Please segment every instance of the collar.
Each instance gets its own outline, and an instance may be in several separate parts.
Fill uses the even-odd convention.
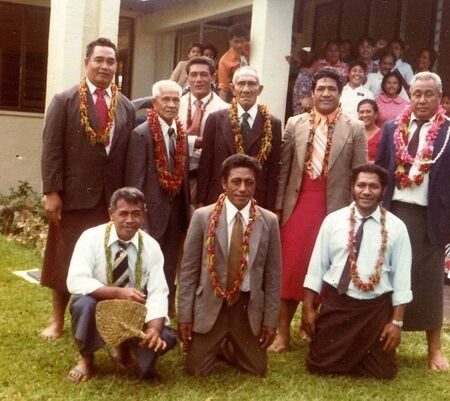
[[[238,112],[238,118],[241,118],[242,116],[245,112],[249,113],[251,118],[255,121],[257,112],[258,111],[257,104],[256,102],[248,111],[245,111],[238,102],[237,106]]]
[[[213,92],[209,92],[206,96],[198,100],[201,100],[204,108],[206,103],[207,103],[211,96],[211,93]],[[194,103],[197,99],[196,97],[192,95],[192,92],[190,97],[191,101],[191,106],[193,107],[195,106]],[[187,96],[189,96],[188,94]]]
[[[364,216],[367,217],[372,217],[377,223],[381,224],[381,213],[380,206],[378,206],[373,213],[368,216]],[[360,213],[357,207],[356,206],[355,202],[352,202],[350,206],[350,207],[355,206],[355,215],[360,222],[364,217],[360,214]]]
[[[315,119],[314,123],[316,127],[320,121],[324,118],[327,118],[327,123],[329,123],[335,119],[338,112],[338,108],[336,108],[333,112],[327,115],[325,115],[321,114],[318,110],[315,110]]]
[[[413,120],[419,120],[419,118],[418,118],[413,114],[415,113],[411,113],[410,121],[410,125],[411,127],[411,123],[416,122]],[[425,125],[432,123],[433,123],[436,118],[436,113],[429,121],[428,123],[424,124]]]
[[[169,128],[173,128],[174,129],[176,134],[177,134],[177,129],[175,121],[175,119],[173,120],[171,125],[169,126],[165,120],[163,119],[158,115],[158,119],[160,123],[161,127],[161,129],[164,135],[167,135],[167,132]]]
[[[115,243],[119,240],[116,229],[114,223],[111,228],[111,231],[108,243],[107,245],[108,247]],[[124,242],[133,244],[136,250],[138,250],[138,245],[139,241],[138,236],[138,232],[136,232],[134,236],[128,241],[124,241]]]
[[[357,86],[359,87],[353,88],[351,87],[349,83],[347,83],[344,87],[343,89],[354,91],[356,91],[364,89],[364,86],[362,85]]]
[[[90,95],[94,95],[95,92],[97,88],[86,76],[86,81],[89,91],[92,94]],[[111,83],[106,89],[106,93],[111,99],[112,97]]]
[[[379,100],[384,103],[387,104],[393,103],[398,105],[403,104],[403,98],[399,95],[398,95],[394,98],[392,98],[388,96],[383,92],[381,92],[381,93],[379,96]]]
[[[246,226],[248,221],[250,212],[250,208],[251,202],[249,201],[246,205],[245,207],[240,210],[238,210],[230,201],[227,196],[225,199],[226,211],[227,225],[231,223],[231,222],[234,218],[237,212],[240,212]]]

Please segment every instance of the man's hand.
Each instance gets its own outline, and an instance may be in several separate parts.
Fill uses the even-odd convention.
[[[388,353],[392,352],[397,348],[401,341],[401,328],[396,325],[392,323],[387,323],[384,327],[380,337],[380,341],[386,341],[383,347],[383,351]]]
[[[161,339],[160,334],[157,330],[152,327],[148,327],[145,333],[145,336],[139,344],[139,346],[143,348],[147,348],[151,349],[155,352],[164,350],[167,346],[167,343],[163,340]]]
[[[134,288],[117,288],[118,292],[118,297],[116,298],[120,299],[132,301],[137,302],[143,304],[147,301],[146,300],[145,294],[138,290]]]
[[[316,308],[313,307],[315,306],[305,306],[305,304],[303,304],[302,310],[302,314],[301,323],[299,329],[300,334],[302,330],[306,332],[307,335],[311,338],[312,338],[315,332],[315,324],[317,320],[318,316],[318,312]]]
[[[276,333],[276,329],[271,327],[263,326],[261,332],[259,340],[260,346],[261,349],[265,350],[273,343]]]
[[[61,219],[62,203],[59,193],[55,192],[50,192],[45,195],[44,202],[44,208],[46,212],[48,219],[51,224],[58,225]]]
[[[193,324],[191,323],[178,323],[178,333],[178,337],[181,342],[182,342],[183,346],[183,350],[184,352],[188,351],[189,347],[189,343],[191,342],[192,338],[192,328]]]

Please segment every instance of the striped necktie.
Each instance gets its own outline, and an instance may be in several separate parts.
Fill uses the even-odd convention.
[[[311,158],[312,166],[312,171],[313,179],[316,179],[321,176],[323,167],[323,163],[326,149],[328,129],[327,128],[327,117],[323,117],[319,122],[315,130],[313,141],[313,150]]]
[[[129,244],[123,241],[119,240],[118,241],[119,250],[116,254],[115,259],[112,266],[112,276],[113,286],[124,287],[128,284],[129,280],[128,261],[128,256],[126,250]]]

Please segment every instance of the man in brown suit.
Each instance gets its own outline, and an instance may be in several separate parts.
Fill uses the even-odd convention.
[[[111,193],[124,185],[125,159],[129,136],[134,126],[135,114],[133,106],[127,98],[119,93],[113,81],[117,66],[117,47],[108,39],[100,38],[87,45],[85,64],[86,76],[79,85],[59,94],[55,95],[47,111],[43,137],[42,168],[43,192],[45,196],[44,206],[49,220],[49,231],[42,274],[41,284],[53,289],[53,315],[50,326],[41,333],[45,339],[54,339],[62,335],[65,309],[70,296],[66,286],[67,273],[73,249],[78,238],[83,231],[89,228],[108,221],[107,207]]]
[[[317,233],[325,215],[348,205],[351,201],[351,169],[367,162],[367,142],[362,123],[341,114],[339,103],[342,87],[341,77],[334,68],[323,68],[315,74],[312,87],[314,107],[311,112],[292,117],[288,120],[283,137],[280,176],[276,204],[276,211],[281,221],[281,229],[283,260],[283,278],[281,296],[280,319],[277,336],[270,351],[281,352],[288,348],[290,336],[290,324],[297,307],[303,296],[303,284]],[[317,158],[316,148],[320,129],[323,135],[321,139],[323,153]],[[317,167],[316,160],[320,159]]]
[[[247,372],[257,375],[264,375],[267,368],[266,348],[273,342],[278,316],[280,289],[280,268],[281,262],[279,228],[275,214],[256,205],[252,199],[256,186],[256,180],[260,167],[256,160],[246,155],[236,154],[225,160],[222,167],[222,184],[225,192],[215,204],[198,209],[194,212],[185,243],[179,283],[179,304],[178,326],[179,336],[187,353],[186,358],[186,369],[189,374],[200,376],[207,375],[211,370],[215,359],[221,348],[228,362]]]
[[[262,92],[263,87],[260,83],[258,74],[256,70],[247,66],[237,70],[233,77],[232,90],[235,98],[232,102],[229,110],[222,110],[210,114],[206,122],[203,134],[203,148],[198,171],[197,188],[197,205],[201,206],[210,204],[215,202],[222,191],[221,174],[220,174],[222,162],[229,156],[236,153],[244,153],[256,158],[261,164],[262,170],[257,182],[255,198],[260,206],[272,210],[275,206],[276,189],[278,184],[278,180],[281,140],[281,121],[269,114],[266,107],[256,103],[258,95]]]
[[[155,82],[152,89],[152,95],[154,109],[149,111],[148,120],[140,125],[132,132],[128,150],[126,176],[126,185],[137,188],[144,193],[147,204],[147,211],[142,228],[158,241],[164,256],[164,271],[169,290],[169,317],[174,315],[175,280],[178,258],[182,243],[182,239],[188,224],[189,205],[188,158],[187,141],[185,132],[178,118],[180,104],[181,88],[176,82],[169,80]]]

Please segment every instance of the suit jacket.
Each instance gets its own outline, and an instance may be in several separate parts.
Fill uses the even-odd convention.
[[[214,294],[207,265],[207,246],[206,241],[209,221],[215,204],[198,209],[194,212],[184,245],[184,252],[180,274],[179,285],[179,298],[178,302],[179,310],[178,321],[185,323],[193,322],[193,331],[199,333],[206,333],[210,331],[217,319],[223,300]],[[277,326],[280,298],[280,278],[281,264],[280,241],[278,222],[275,214],[257,206],[257,212],[250,238],[249,253],[250,287],[250,298],[248,306],[248,317],[252,331],[255,336],[259,335],[262,325],[274,328]],[[225,205],[220,215],[216,235],[215,247],[217,275],[222,288],[226,288],[227,282],[227,271],[228,243]]]
[[[159,242],[166,231],[173,205],[174,205],[176,200],[174,196],[161,188],[156,168],[154,146],[148,122],[144,122],[132,131],[128,149],[127,160],[126,177],[125,181],[127,186],[131,186],[140,190],[144,193],[147,204],[147,215],[143,227],[148,230],[149,234]],[[183,211],[179,226],[181,230],[186,229],[188,220],[189,190],[187,173],[188,159],[186,155],[185,176],[180,191],[175,197],[181,197]],[[187,156],[187,141],[184,148]]]
[[[78,85],[55,96],[49,106],[46,116],[43,137],[43,148],[41,162],[43,193],[58,192],[62,199],[64,210],[88,209],[97,205],[104,192],[107,202],[114,191],[124,185],[126,153],[130,134],[134,127],[135,117],[135,111],[130,101],[124,96],[120,94],[114,122],[114,133],[109,154],[105,150],[103,144],[91,145],[80,122],[79,86]],[[94,130],[98,130],[99,125],[92,97],[88,90],[88,114],[89,120]]]
[[[327,181],[327,214],[332,212],[348,205],[351,201],[351,172],[354,167],[367,163],[367,142],[362,122],[351,119],[342,114],[336,125],[333,137],[329,161]],[[286,223],[294,209],[297,202],[300,191],[304,169],[305,158],[310,126],[308,113],[303,113],[288,120],[283,136],[281,155],[281,164],[279,184],[276,203],[276,210],[282,210],[282,224]]]
[[[226,158],[236,153],[235,146],[233,140],[231,123],[228,114],[228,110],[222,110],[210,114],[206,122],[203,137],[203,147],[199,165],[197,187],[197,202],[205,204],[215,203],[218,197],[223,191],[221,180],[221,165]],[[255,194],[255,198],[260,206],[269,209],[274,209],[276,192],[273,188],[277,188],[280,164],[281,136],[281,121],[270,115],[272,126],[272,149],[267,159],[262,166],[261,174],[257,178],[257,186]],[[245,153],[254,157],[259,153],[263,131],[263,119],[261,113],[258,111],[245,148]]]
[[[450,143],[447,143],[446,147],[438,160],[430,167],[429,176],[427,218],[427,231],[429,240],[436,245],[444,245],[450,242]],[[383,200],[383,206],[389,209],[390,207],[395,187],[396,151],[393,136],[396,126],[395,121],[388,121],[384,126],[381,140],[379,145],[375,163],[387,169],[390,174],[390,179]],[[433,152],[433,159],[442,150],[450,125],[448,120],[441,128],[435,142]]]

